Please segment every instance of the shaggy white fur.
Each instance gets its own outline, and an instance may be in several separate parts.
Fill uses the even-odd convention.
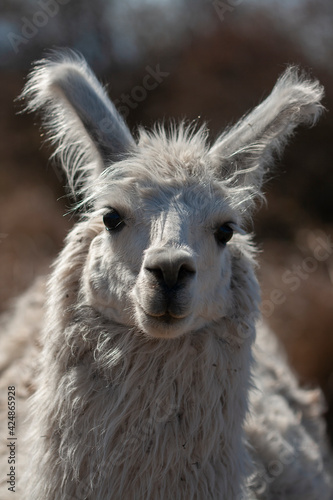
[[[27,413],[29,424],[24,447],[19,450],[27,462],[25,478],[17,482],[23,498],[33,500],[105,499],[148,500],[333,499],[328,458],[324,442],[319,391],[301,391],[266,326],[259,327],[258,340],[253,348],[259,314],[259,289],[255,274],[255,250],[243,224],[250,218],[266,169],[299,123],[313,124],[320,114],[323,90],[317,82],[305,79],[293,68],[288,69],[265,101],[209,147],[205,126],[196,131],[182,124],[167,131],[161,126],[149,133],[141,129],[136,142],[83,59],[72,53],[59,53],[37,65],[23,93],[29,110],[41,109],[74,193],[80,192],[82,217],[68,236],[48,284],[46,313],[41,334],[36,328],[23,338],[18,328],[2,338],[6,368],[13,356],[11,345],[17,340],[23,345],[14,362],[28,370],[33,395]],[[26,313],[21,301],[15,314],[16,322]],[[9,383],[9,373],[4,371],[4,389]],[[0,497],[6,498],[6,483]]]

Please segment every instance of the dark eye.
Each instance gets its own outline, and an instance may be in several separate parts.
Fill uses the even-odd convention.
[[[122,217],[121,216],[115,209],[111,208],[103,217],[103,221],[107,230],[110,231],[118,231],[120,230],[124,227],[125,223]]]
[[[224,245],[232,238],[233,234],[233,229],[227,224],[223,224],[216,230],[215,234],[215,238],[217,242],[223,245]]]

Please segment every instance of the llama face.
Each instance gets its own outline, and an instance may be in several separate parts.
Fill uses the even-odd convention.
[[[215,321],[227,314],[230,306],[231,256],[229,239],[238,227],[238,214],[227,204],[225,191],[218,183],[200,187],[197,183],[188,179],[187,185],[172,178],[155,186],[152,180],[123,179],[119,182],[114,181],[103,187],[104,194],[93,217],[104,219],[108,226],[108,214],[117,218],[117,223],[110,222],[111,228],[104,226],[91,243],[84,273],[85,279],[84,288],[87,302],[107,317],[154,337],[172,338],[200,328],[210,321]]]
[[[322,112],[321,99],[324,92],[318,82],[305,79],[290,67],[277,82],[271,94],[258,106],[235,125],[220,135],[211,146],[207,140],[208,131],[204,126],[196,131],[191,127],[171,125],[169,132],[161,125],[149,134],[141,128],[138,132],[138,141],[134,139],[124,121],[83,59],[74,53],[60,52],[48,60],[41,61],[32,73],[23,95],[28,100],[27,109],[45,111],[45,119],[73,192],[93,200],[94,209],[86,215],[98,232],[91,242],[83,271],[81,283],[84,300],[106,316],[154,337],[175,337],[197,329],[228,314],[230,303],[243,293],[241,270],[237,279],[233,269],[241,257],[246,239],[238,234],[229,243],[225,241],[243,220],[250,218],[257,198],[261,196],[261,186],[269,165],[299,124],[313,124]]]

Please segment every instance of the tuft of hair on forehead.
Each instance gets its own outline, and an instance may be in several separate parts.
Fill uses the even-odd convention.
[[[193,177],[211,176],[211,171],[209,157],[209,142],[208,144],[209,130],[204,122],[200,127],[194,122],[187,123],[182,120],[179,124],[172,120],[169,124],[161,123],[156,124],[153,129],[149,131],[140,126],[138,130],[138,147],[135,153],[137,159],[148,167],[150,172],[154,172],[162,180],[161,175],[173,177],[176,176],[182,179]]]

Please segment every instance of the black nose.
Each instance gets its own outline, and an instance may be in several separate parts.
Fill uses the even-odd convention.
[[[193,258],[189,253],[183,250],[165,249],[161,249],[152,251],[147,255],[144,266],[146,271],[152,274],[159,284],[165,285],[169,290],[177,285],[185,283],[190,279],[193,278],[196,272],[195,265]]]

